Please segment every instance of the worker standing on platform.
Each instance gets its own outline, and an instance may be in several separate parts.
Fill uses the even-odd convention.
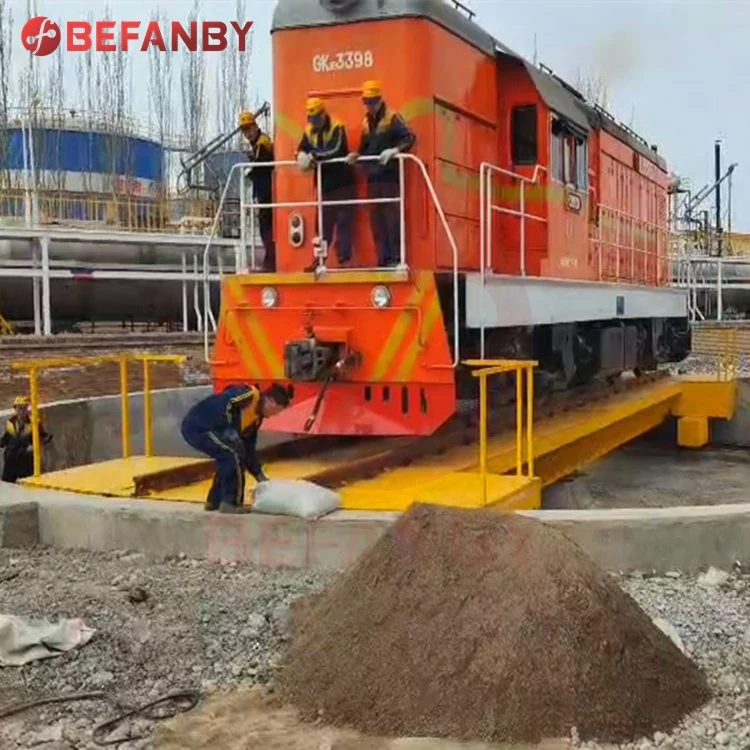
[[[28,397],[18,396],[14,402],[14,414],[7,420],[4,431],[0,439],[0,448],[4,448],[4,463],[2,475],[2,481],[12,483],[16,481],[33,475],[34,458],[31,416]],[[40,424],[39,429],[39,435],[43,444],[49,443],[52,438]]]
[[[272,416],[289,406],[293,391],[291,386],[274,385],[262,393],[256,386],[231,386],[220,393],[211,395],[193,406],[183,420],[181,428],[182,436],[189,445],[213,459],[216,464],[216,473],[204,507],[210,511],[218,509],[225,513],[240,513],[247,512],[244,506],[245,469],[259,482],[267,480],[257,456],[257,440],[258,432],[264,418]]]
[[[378,162],[368,161],[362,164],[367,177],[368,199],[400,198],[399,164],[395,157],[400,153],[410,151],[416,141],[416,137],[400,114],[388,108],[382,96],[381,84],[377,81],[368,81],[363,85],[362,96],[366,111],[359,150],[348,155],[349,164],[355,163],[359,156],[379,156]],[[396,266],[400,261],[400,220],[399,203],[374,203],[370,207],[372,232],[377,249],[379,266]]]
[[[298,146],[296,158],[301,170],[307,171],[313,168],[315,163],[346,158],[349,150],[345,125],[329,115],[322,100],[318,98],[309,98],[306,105],[308,124]],[[317,228],[328,246],[332,245],[335,229],[336,245],[339,266],[346,267],[352,262],[352,229],[355,204],[322,206],[322,228]],[[351,166],[343,162],[321,166],[321,201],[346,201],[356,199],[356,176]],[[306,270],[314,270],[314,263]]]
[[[242,132],[251,147],[247,155],[249,160],[255,164],[261,164],[274,161],[274,146],[270,137],[261,131],[253,114],[249,112],[243,112],[240,116],[239,124]],[[275,247],[273,235],[273,209],[268,207],[258,209],[259,229],[265,252],[263,270],[269,272],[274,272],[276,268]],[[255,203],[268,204],[273,203],[273,182],[274,166],[263,167],[253,166],[250,175]]]

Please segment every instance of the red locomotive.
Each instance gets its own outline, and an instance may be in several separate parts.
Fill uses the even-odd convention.
[[[528,63],[481,29],[461,7],[441,0],[278,0],[273,23],[275,159],[274,204],[277,265],[275,274],[244,273],[225,278],[213,370],[217,389],[236,382],[265,383],[282,380],[296,382],[295,406],[269,422],[270,429],[301,433],[316,414],[312,433],[348,435],[431,434],[453,414],[466,381],[463,361],[470,358],[536,358],[547,377],[564,385],[684,357],[689,348],[686,294],[669,286],[667,168],[656,149],[550,72]],[[351,149],[357,149],[363,120],[362,84],[371,78],[381,82],[386,105],[401,114],[417,138],[411,154],[399,157],[403,186],[401,192],[402,264],[379,269],[368,217],[372,204],[354,208],[354,267],[338,268],[336,257],[318,254],[319,268],[311,272],[319,213],[314,180],[292,164],[305,123],[305,101],[314,96],[345,126]],[[359,198],[365,200],[364,165],[355,165]]]

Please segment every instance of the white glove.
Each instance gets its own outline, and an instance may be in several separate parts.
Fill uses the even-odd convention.
[[[300,170],[305,171],[309,171],[313,164],[314,159],[313,159],[312,155],[305,152],[300,152],[297,156],[297,163]]]
[[[359,155],[355,152],[351,152],[345,157],[346,163],[350,165],[354,165],[357,161],[359,157]]]
[[[391,148],[383,150],[379,157],[379,161],[381,165],[385,165],[399,153],[399,149],[395,148]]]

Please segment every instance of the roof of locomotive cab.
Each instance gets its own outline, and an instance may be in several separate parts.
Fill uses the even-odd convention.
[[[587,132],[594,128],[603,130],[629,145],[632,149],[666,172],[666,161],[634,132],[617,123],[611,115],[587,102],[584,97],[557,77],[536,66],[497,40],[450,3],[442,0],[277,0],[270,32],[286,29],[413,17],[426,18],[437,23],[490,56],[503,55],[517,60],[523,64],[547,106]]]

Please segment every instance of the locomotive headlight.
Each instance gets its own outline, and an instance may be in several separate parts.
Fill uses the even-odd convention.
[[[267,287],[262,290],[261,296],[261,300],[263,307],[268,308],[275,307],[278,303],[279,297],[278,292],[273,287]]]
[[[389,306],[391,299],[391,294],[387,287],[383,286],[376,286],[372,292],[371,298],[374,306],[381,309]]]

